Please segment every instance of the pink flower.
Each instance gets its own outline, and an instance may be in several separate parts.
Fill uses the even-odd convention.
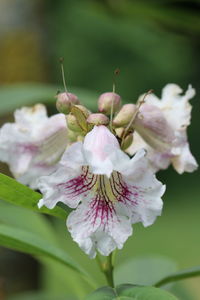
[[[137,132],[134,133],[133,143],[128,150],[128,154],[134,154],[139,149],[143,148],[147,150],[149,160],[151,164],[156,171],[160,169],[166,169],[171,162],[175,169],[178,173],[189,172],[193,172],[198,166],[196,161],[190,151],[189,144],[187,140],[187,127],[190,123],[191,113],[191,106],[188,101],[196,94],[194,90],[190,85],[184,96],[181,96],[182,91],[179,86],[173,84],[169,84],[163,89],[161,101],[154,95],[149,95],[146,99],[145,103],[140,108],[139,113],[134,123],[134,126]]]
[[[15,123],[6,123],[0,130],[0,160],[8,164],[13,175],[22,183],[29,185],[33,188],[37,188],[36,181],[40,175],[47,175],[55,171],[57,163],[66,148],[67,142],[67,129],[64,115],[58,114],[48,118],[45,106],[39,104],[32,107],[25,107],[15,111],[14,115],[15,119]]]
[[[144,226],[150,226],[161,213],[162,207],[162,202],[161,197],[164,193],[165,187],[157,180],[152,172],[148,167],[148,161],[145,156],[145,151],[141,149],[131,160],[125,153],[121,151],[117,140],[107,127],[102,125],[94,127],[86,136],[84,142],[77,142],[70,146],[65,152],[61,160],[57,171],[50,175],[41,177],[38,184],[43,196],[38,205],[40,207],[44,205],[52,209],[58,202],[62,202],[74,209],[67,218],[67,226],[73,238],[79,245],[85,253],[94,258],[97,250],[103,255],[108,255],[116,248],[121,249],[124,243],[132,233],[132,224],[142,222]]]

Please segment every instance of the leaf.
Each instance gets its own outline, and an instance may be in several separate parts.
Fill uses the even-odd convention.
[[[133,284],[147,285],[151,285],[161,278],[165,277],[173,272],[177,271],[177,267],[176,263],[172,260],[164,256],[158,255],[152,255],[150,256],[141,256],[133,259],[133,258],[126,259],[124,262],[116,266],[114,274],[115,283],[118,284],[128,283]]]
[[[139,300],[177,300],[177,298],[171,294],[161,289],[149,286],[136,286],[128,284],[124,284],[126,285],[121,285],[113,289],[110,287],[104,287],[97,290],[88,296],[87,295],[86,300]]]
[[[95,291],[89,295],[87,296],[85,300],[105,300],[118,299],[120,298],[116,298],[117,294],[116,293],[111,287],[103,287],[101,288],[100,288]]]
[[[54,97],[59,89],[59,87],[55,85],[42,84],[34,83],[30,84],[22,83],[23,84],[6,85],[0,88],[0,114],[2,115],[6,113],[11,112],[15,109],[25,105],[31,105],[38,102],[55,104],[55,97]],[[87,105],[91,109],[96,109],[96,103],[95,98],[97,98],[97,93],[83,89],[77,88],[68,89],[77,95],[83,105]]]
[[[165,277],[153,285],[156,285],[154,286],[159,287],[163,285],[167,284],[171,282],[178,281],[180,280],[189,278],[194,277],[200,276],[200,266],[197,266],[195,267],[178,272],[177,272]]]
[[[20,228],[22,229],[40,236],[40,237],[50,241],[53,243],[57,243],[58,245],[58,241],[56,231],[53,227],[53,226],[52,222],[43,215],[22,207],[12,205],[12,204],[2,201],[0,201],[0,223],[14,227]]]
[[[0,245],[11,249],[38,256],[43,255],[53,259],[63,264],[77,272],[85,277],[87,275],[70,256],[68,256],[66,252],[49,242],[41,238],[37,235],[33,233],[20,229],[10,226],[0,224]]]
[[[118,299],[126,299],[145,300],[177,300],[177,298],[171,294],[164,290],[149,286],[143,286],[145,287],[140,286],[126,285],[121,285],[116,288],[117,292],[118,295],[119,293],[120,298]],[[128,298],[123,298],[124,296]]]
[[[0,199],[11,203],[15,205],[22,206],[35,211],[38,212],[47,214],[58,217],[63,219],[67,219],[66,218],[67,215],[65,211],[59,207],[53,208],[55,209],[50,210],[44,207],[43,206],[40,210],[37,206],[38,201],[40,200],[42,196],[41,194],[34,191],[13,179],[5,175],[0,173]]]

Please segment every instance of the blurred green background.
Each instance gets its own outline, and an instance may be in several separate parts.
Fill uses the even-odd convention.
[[[12,113],[15,108],[39,102],[46,103],[51,114],[55,112],[55,94],[62,86],[59,58],[63,56],[67,82],[70,91],[76,93],[85,105],[95,110],[97,97],[100,93],[112,90],[113,72],[118,67],[121,71],[116,83],[116,90],[122,97],[124,102],[134,102],[140,94],[152,88],[159,97],[164,84],[177,83],[185,90],[190,83],[196,88],[197,96],[191,101],[193,106],[192,123],[188,131],[192,152],[198,161],[200,151],[199,130],[199,86],[200,70],[199,66],[200,52],[200,1],[140,0],[95,0],[91,1],[83,0],[28,0],[0,0],[0,124],[12,119]],[[157,175],[168,186],[164,199],[165,204],[162,217],[150,228],[144,229],[140,224],[135,226],[135,233],[128,241],[123,250],[118,252],[116,261],[118,266],[115,276],[118,284],[129,278],[130,283],[139,283],[151,284],[161,275],[167,274],[173,270],[200,264],[200,207],[199,170],[191,174],[178,175],[172,168]],[[36,259],[0,247],[0,300],[43,300],[82,299],[93,288],[65,267],[42,257]],[[62,221],[47,219],[25,210],[2,203],[0,213],[0,222],[12,225],[39,233],[47,239],[51,239],[55,230],[57,243],[73,256],[92,273],[97,287],[106,283],[95,262],[88,259],[71,240]],[[179,283],[170,288],[183,300],[200,300],[200,277]],[[1,172],[9,174],[7,166],[0,164]],[[46,230],[40,230],[41,221]]]

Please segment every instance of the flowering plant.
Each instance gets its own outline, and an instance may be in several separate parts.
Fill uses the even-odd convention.
[[[126,241],[133,233],[133,224],[142,223],[144,227],[152,225],[161,214],[163,205],[162,197],[165,191],[165,186],[156,177],[156,172],[161,169],[166,169],[171,163],[178,173],[193,172],[197,167],[197,163],[190,151],[186,129],[190,123],[191,107],[189,101],[196,93],[190,85],[184,96],[180,95],[182,91],[176,84],[169,84],[163,90],[161,101],[151,91],[140,97],[136,103],[122,105],[120,96],[114,92],[108,92],[101,95],[98,100],[98,113],[91,113],[89,109],[82,105],[76,95],[66,92],[57,94],[56,106],[59,113],[51,117],[47,116],[46,108],[41,104],[16,110],[14,123],[6,123],[0,130],[0,160],[8,164],[11,172],[18,182],[2,174],[0,178],[0,197],[4,200],[44,213],[66,219],[67,228],[72,238],[91,259],[96,259],[107,281],[108,287],[101,288],[89,295],[85,299],[170,299],[177,299],[173,295],[159,287],[169,282],[196,275],[200,273],[199,269],[173,274],[156,282],[152,286],[134,285],[133,284],[116,286],[113,277],[115,253],[117,249],[122,249]],[[36,255],[45,255],[59,261],[83,276],[85,281],[93,285],[93,279],[71,258],[64,252],[53,245],[49,245],[35,236],[19,232],[3,225],[0,229],[0,241],[2,245]],[[40,190],[36,192],[30,189]],[[23,186],[27,184],[30,188]]]

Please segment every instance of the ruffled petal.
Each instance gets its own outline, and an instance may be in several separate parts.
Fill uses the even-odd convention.
[[[121,249],[124,243],[127,239],[132,233],[132,230],[130,218],[126,213],[129,213],[121,208],[122,204],[118,203],[106,202],[104,198],[100,199],[97,194],[96,196],[83,202],[75,211],[70,214],[67,220],[67,226],[72,236],[73,240],[77,242],[83,251],[87,254],[92,258],[95,258],[97,249],[101,254],[106,256],[110,254],[115,248]]]
[[[178,85],[174,84],[169,84],[163,89],[161,102],[163,113],[164,113],[166,118],[171,125],[174,130],[179,130],[186,129],[189,124],[190,124],[191,114],[191,110],[192,108],[189,102],[189,100],[195,96],[195,90],[191,87],[193,86],[189,85],[188,89],[184,95],[180,95],[182,92],[182,90]]]
[[[44,122],[48,119],[47,114],[46,108],[44,105],[40,104],[36,104],[35,106],[31,107],[24,107],[20,109],[17,109],[14,114],[15,122],[21,126],[22,127],[26,128],[26,129],[35,125],[36,126]]]
[[[87,187],[90,187],[91,182],[93,179],[89,180],[86,176],[88,172],[88,168],[84,166],[84,159],[82,151],[82,147],[81,143],[75,143],[66,150],[61,161],[57,171],[48,176],[41,176],[37,182],[37,186],[44,196],[40,201],[38,205],[40,207],[44,205],[49,208],[53,208],[58,202],[62,202],[74,209],[82,199],[84,194],[87,192]],[[65,166],[65,161],[68,157],[71,160],[67,160],[67,164]],[[73,156],[75,159],[73,162]]]
[[[145,150],[140,150],[142,151],[137,152],[135,156],[130,160],[129,165],[129,169],[127,166],[125,170],[121,170],[122,177],[121,180],[121,186],[127,191],[127,195],[124,199],[125,203],[129,207],[132,212],[132,223],[142,222],[144,226],[149,226],[155,221],[156,217],[160,215],[162,210],[163,203],[161,198],[165,191],[165,187],[162,183],[158,181],[150,168],[149,169],[148,160],[145,156]]]
[[[60,113],[49,118],[47,117],[46,108],[42,105],[36,105],[33,107],[25,107],[15,112],[15,123],[8,123],[3,126],[0,131],[0,160],[8,164],[13,175],[21,182],[29,185],[33,188],[37,188],[36,183],[38,176],[47,175],[55,171],[57,163],[64,151],[67,145],[67,130],[65,116]]]
[[[180,154],[172,158],[172,162],[173,166],[178,173],[181,174],[184,172],[191,172],[195,171],[198,167],[198,165],[195,159],[191,153],[190,151],[189,144],[187,143],[185,143],[182,147],[180,151]]]
[[[135,127],[142,138],[136,137],[135,141],[129,148],[127,152],[133,154],[138,149],[143,147],[147,150],[148,158],[155,171],[162,169],[166,169],[171,162],[178,173],[183,173],[184,171],[189,172],[194,171],[198,166],[196,161],[190,152],[186,134],[187,127],[190,123],[191,113],[191,106],[189,101],[195,94],[195,90],[189,85],[188,89],[184,95],[179,95],[182,93],[182,89],[176,84],[167,84],[162,91],[162,98],[160,101],[155,95],[149,95],[144,102],[147,102],[140,107],[140,114],[142,111],[142,118],[137,117],[135,123]],[[159,111],[163,114],[162,115],[158,113]]]

